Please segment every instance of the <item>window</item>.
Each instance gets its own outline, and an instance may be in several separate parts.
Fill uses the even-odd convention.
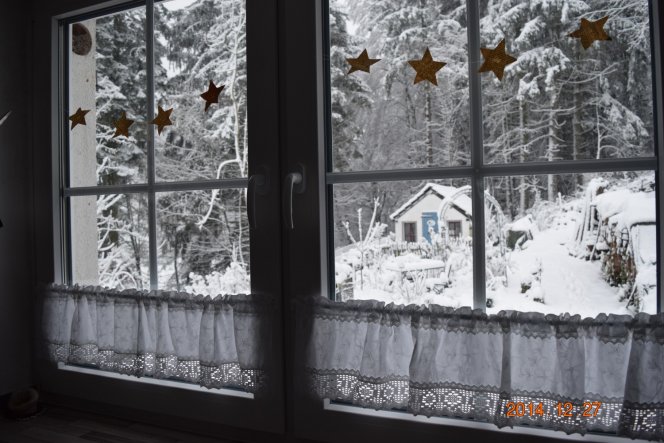
[[[57,283],[104,286],[134,294],[138,306],[147,306],[139,298],[184,293],[178,300],[190,300],[194,306],[187,314],[169,305],[168,311],[187,318],[167,330],[188,333],[183,326],[203,303],[209,311],[208,296],[247,294],[246,299],[265,300],[271,307],[258,332],[226,322],[235,335],[224,335],[246,350],[256,344],[250,339],[265,328],[274,344],[256,348],[260,363],[248,362],[279,379],[281,360],[281,225],[277,189],[279,157],[277,149],[265,149],[278,141],[276,71],[276,5],[236,0],[152,0],[94,7],[76,13],[57,5],[58,52],[53,55],[53,76],[59,80],[53,94],[57,134],[51,142],[59,160],[54,166],[55,270],[53,280]],[[192,345],[203,328],[196,328],[184,341],[167,345],[193,354],[177,362],[178,382],[154,378],[136,389],[136,379],[93,370],[93,386],[86,386],[85,369],[69,366],[64,370],[48,370],[45,383],[52,392],[137,407],[156,413],[178,412],[181,417],[272,432],[283,432],[282,388],[276,383],[269,384],[260,396],[238,391],[252,372],[259,375],[264,371],[235,371],[236,356],[229,359],[229,374],[208,366],[215,389],[204,389],[188,382],[197,378],[199,346]],[[241,381],[227,390],[228,375]],[[133,360],[145,357],[144,351],[133,350]],[[122,337],[132,340],[131,331]]]
[[[169,0],[78,21],[67,25],[68,92],[66,99],[71,119],[68,133],[67,168],[63,205],[70,226],[65,247],[70,260],[67,264],[68,282],[102,286],[119,289],[164,289],[208,295],[247,293],[251,290],[250,234],[247,213],[248,133],[245,7],[243,0],[187,1]]]
[[[316,412],[312,401],[310,417],[296,418],[312,437],[324,432],[347,436],[374,426],[366,438],[399,414],[390,408],[428,416],[442,415],[479,420],[483,406],[498,423],[500,403],[511,389],[535,390],[562,377],[534,370],[539,344],[497,340],[493,346],[474,345],[491,334],[473,333],[451,346],[451,337],[462,336],[456,314],[448,328],[442,325],[451,308],[470,307],[491,314],[511,312],[519,316],[567,313],[595,317],[602,312],[617,314],[657,313],[661,289],[653,272],[661,266],[656,253],[637,273],[627,245],[640,243],[640,221],[661,228],[656,207],[657,175],[661,123],[651,73],[659,67],[657,48],[650,46],[650,33],[657,30],[647,1],[629,2],[628,12],[613,2],[467,1],[328,1],[320,13],[322,23],[319,93],[326,98],[319,127],[325,138],[312,131],[307,141],[317,140],[324,163],[297,147],[289,151],[289,163],[304,158],[321,188],[322,211],[309,221],[300,213],[298,233],[307,239],[306,249],[290,245],[294,253],[306,254],[290,274],[305,295],[328,297],[332,270],[348,268],[354,295],[340,304],[320,300],[321,311],[312,313],[317,347],[307,368],[319,395],[330,402]],[[398,245],[403,222],[424,221],[432,211],[443,230],[410,250]],[[597,20],[610,15],[606,29],[611,37],[583,50],[582,42],[569,35],[585,20]],[[517,60],[506,67],[501,79],[493,71],[479,72],[489,50],[498,51],[504,38],[506,52]],[[429,58],[438,63],[433,83],[413,68]],[[502,370],[472,378],[473,368],[482,368],[486,357]],[[460,221],[461,239],[444,238],[447,221]],[[296,131],[309,120],[290,115],[287,128]],[[464,309],[460,316],[472,323],[482,315]],[[310,246],[320,231],[325,238],[320,252]],[[319,262],[323,282],[308,277]],[[357,406],[390,412],[371,417]],[[563,366],[578,363],[573,356],[557,359]],[[310,113],[315,107],[305,99],[296,103]],[[299,204],[310,208],[319,201],[303,197]],[[495,386],[485,398],[479,385]],[[338,225],[347,220],[353,239]],[[316,352],[327,343],[330,355]],[[637,65],[644,75],[630,76]],[[523,374],[528,386],[516,380]]]
[[[446,289],[434,292],[434,285],[421,285],[411,303],[435,303],[455,307],[467,305],[494,313],[505,309],[595,316],[601,311],[621,314],[658,313],[655,253],[641,261],[641,225],[657,223],[655,189],[655,131],[649,9],[647,0],[635,1],[618,13],[614,3],[590,0],[567,7],[565,3],[513,2],[422,1],[416,6],[404,1],[329,0],[329,106],[327,183],[334,198],[329,219],[349,218],[356,231],[366,233],[361,244],[335,233],[330,260],[337,264],[358,260],[355,298],[404,302],[398,285],[392,284],[392,267],[412,267],[429,279],[431,271],[423,269],[428,260],[440,260]],[[586,49],[572,34],[582,19],[595,20],[608,15],[608,40],[597,41]],[[428,246],[405,251],[395,243],[395,237],[410,238],[406,220],[417,219]],[[510,61],[499,74],[481,67],[503,42]],[[415,72],[414,64],[430,55],[439,65],[428,81]],[[359,70],[354,66],[367,50],[368,65]],[[438,233],[438,222],[448,229]]]
[[[449,221],[448,224],[448,228],[449,236],[455,239],[458,239],[461,235],[461,222],[459,221]]]
[[[416,236],[416,229],[417,223],[413,222],[404,222],[403,225],[404,238],[403,241],[413,243],[417,241]]]
[[[661,149],[651,73],[660,67],[650,40],[649,3],[637,0],[622,8],[615,3],[592,0],[559,7],[557,2],[434,0],[339,0],[304,2],[149,0],[62,19],[64,42],[59,146],[60,164],[57,227],[62,227],[62,253],[55,263],[66,283],[99,284],[121,288],[165,289],[201,294],[251,292],[277,299],[271,312],[272,353],[266,355],[271,383],[267,397],[231,400],[207,393],[186,393],[173,402],[166,387],[140,388],[58,374],[48,384],[64,395],[70,385],[92,400],[101,391],[112,402],[185,417],[283,433],[287,420],[297,437],[438,441],[443,433],[448,439],[511,440],[472,429],[458,430],[469,422],[451,419],[437,434],[422,416],[406,422],[403,411],[390,411],[392,418],[360,416],[310,398],[301,366],[311,320],[302,313],[312,298],[392,303],[396,311],[411,304],[477,308],[491,314],[503,310],[596,315],[600,310],[616,314],[659,312],[660,222],[655,203],[662,182],[655,155]],[[587,51],[568,35],[582,17],[595,18],[621,9],[626,17],[606,24],[612,40],[596,42]],[[517,58],[498,80],[493,72],[478,73],[484,60],[480,48],[496,48],[504,36],[507,52]],[[417,81],[410,62],[428,55],[446,65],[435,74],[436,83]],[[349,72],[348,58],[360,58],[364,48],[375,62],[368,72]],[[225,88],[207,111],[201,96],[211,81]],[[76,63],[77,53],[89,38],[95,64]],[[113,137],[122,112],[133,121],[128,135]],[[160,129],[149,122],[172,107],[171,124]],[[338,341],[335,350],[351,354],[346,342]],[[333,388],[345,389],[354,372]],[[86,118],[74,127],[67,117]],[[456,354],[470,357],[462,343]]]

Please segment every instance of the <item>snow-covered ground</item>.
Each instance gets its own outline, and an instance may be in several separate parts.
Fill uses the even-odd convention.
[[[574,241],[578,226],[582,218],[582,198],[565,203],[559,202],[540,230],[533,218],[524,218],[512,224],[512,229],[532,232],[533,238],[513,250],[508,250],[504,260],[507,265],[506,280],[497,279],[487,290],[487,299],[491,299],[492,305],[486,309],[489,314],[503,310],[534,311],[549,314],[578,314],[584,317],[594,317],[601,313],[634,315],[634,309],[627,307],[627,301],[621,299],[621,289],[608,283],[602,273],[601,260],[588,260],[574,253]],[[458,248],[444,261],[428,259],[412,254],[397,257],[387,254],[373,253],[374,260],[367,261],[361,281],[359,270],[355,274],[353,299],[371,299],[398,304],[434,304],[455,307],[473,306],[471,247]],[[337,252],[337,283],[352,276],[352,263],[357,261],[358,251],[345,247]],[[646,298],[640,310],[650,313],[656,313],[656,303],[653,295]],[[647,278],[647,272],[656,268],[651,263],[636,280]],[[633,241],[640,243],[653,241],[648,237],[644,240],[635,235]],[[651,256],[644,260],[654,262]],[[648,251],[642,245],[639,250]]]
[[[557,314],[566,313],[579,314],[583,317],[593,317],[600,313],[633,314],[626,307],[626,302],[620,302],[616,287],[611,287],[602,276],[600,261],[588,261],[570,255],[568,246],[575,234],[577,213],[561,213],[554,221],[554,225],[547,229],[534,234],[534,239],[526,243],[523,250],[511,251],[510,256],[510,266],[513,271],[508,279],[508,287],[499,287],[486,295],[494,299],[494,305],[486,311],[492,313],[507,309]],[[531,280],[531,288],[522,294],[521,282]],[[533,301],[536,297],[545,303]]]

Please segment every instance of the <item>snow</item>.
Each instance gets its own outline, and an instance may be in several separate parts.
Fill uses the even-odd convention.
[[[656,236],[654,192],[644,191],[648,186],[622,182],[618,184],[602,179],[593,179],[579,198],[540,205],[537,210],[506,225],[506,229],[538,233],[533,239],[501,258],[496,247],[487,243],[487,297],[492,303],[486,312],[495,313],[505,310],[530,311],[559,315],[566,313],[595,318],[600,313],[632,315],[636,312],[656,313]],[[358,299],[371,299],[398,304],[437,304],[456,308],[473,305],[473,283],[472,248],[466,244],[447,245],[443,256],[424,257],[412,252],[395,257],[388,254],[380,254],[391,241],[389,235],[376,241],[382,246],[372,248],[373,258],[364,260],[363,267],[352,267],[349,263],[359,263],[359,251],[350,247],[337,248],[337,283],[352,278],[354,283],[353,298]],[[602,259],[586,260],[585,256],[572,253],[578,227],[588,215],[582,210],[585,201],[592,201],[602,218],[608,216],[610,222],[629,228],[631,252],[638,272],[632,285],[611,286],[602,272]],[[425,193],[432,183],[411,198],[402,208],[408,207]],[[438,185],[437,193],[452,195],[457,189]],[[597,249],[609,253],[610,245],[600,240]],[[629,297],[638,299],[637,305],[628,305]]]
[[[611,192],[607,192],[596,196],[594,202],[602,218],[607,218],[624,211],[628,203],[631,193],[627,189],[622,189]]]
[[[405,272],[419,270],[423,270],[443,268],[445,267],[445,262],[441,260],[423,259],[409,254],[404,256],[397,257],[393,259],[384,266],[385,269],[401,272]]]
[[[501,310],[538,311],[547,314],[559,314],[567,312],[587,317],[594,317],[600,313],[632,314],[616,295],[616,288],[610,286],[603,278],[599,262],[588,261],[569,255],[566,244],[575,235],[575,214],[567,213],[558,218],[556,225],[549,229],[541,231],[537,237],[531,241],[527,249],[513,252],[510,256],[510,265],[512,272],[508,277],[508,287],[486,292],[488,297],[493,298],[494,303],[492,308],[487,308],[487,312],[496,313]],[[534,276],[532,271],[541,264],[541,281],[525,294],[521,294],[521,282],[530,283]],[[545,303],[535,302],[534,298],[543,298]]]
[[[637,266],[656,263],[656,224],[650,224],[648,225],[639,225],[633,227],[630,233],[632,240],[634,249],[636,250],[635,256],[636,260],[635,261]]]
[[[512,223],[508,224],[507,228],[513,231],[524,232],[537,232],[537,228],[533,219],[531,215],[526,216],[521,218]]]
[[[595,197],[595,203],[598,211],[602,219],[609,219],[610,224],[615,224],[618,229],[629,228],[638,223],[655,223],[656,216],[655,193],[634,192],[624,189],[620,189],[614,191],[606,192]]]
[[[195,2],[198,0],[170,0],[162,3],[166,8],[173,11],[174,10],[178,10],[183,9]]]

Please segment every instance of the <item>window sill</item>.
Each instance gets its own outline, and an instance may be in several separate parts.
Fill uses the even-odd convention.
[[[416,416],[404,412],[390,411],[378,411],[361,407],[337,403],[333,403],[328,399],[324,399],[324,410],[363,415],[375,417],[403,420],[420,423],[444,425],[458,427],[498,432],[509,434],[529,435],[534,437],[551,438],[570,441],[576,441],[606,443],[633,443],[647,440],[637,440],[605,434],[588,434],[584,435],[574,434],[569,435],[565,434],[561,431],[555,431],[546,429],[525,427],[525,426],[497,428],[494,424],[489,423],[477,422],[470,420],[452,418]]]
[[[205,393],[219,395],[249,399],[254,399],[254,394],[238,390],[222,388],[216,389],[209,389],[196,385],[182,382],[144,377],[139,378],[131,375],[121,374],[95,369],[69,365],[62,363],[58,363],[58,369],[73,372],[86,374],[141,383],[156,385]]]

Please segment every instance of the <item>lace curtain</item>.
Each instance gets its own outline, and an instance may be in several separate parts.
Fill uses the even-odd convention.
[[[52,285],[46,289],[43,302],[42,325],[47,353],[51,361],[97,368],[102,370],[137,376],[148,376],[195,383],[208,388],[233,387],[256,393],[263,383],[264,375],[261,343],[265,343],[265,330],[262,320],[268,302],[264,296],[242,295],[230,295],[213,298],[165,291],[110,290],[98,287],[69,287]]]
[[[397,409],[427,416],[459,417],[494,423],[498,426],[531,425],[572,433],[607,432],[627,437],[661,440],[664,436],[664,315],[639,314],[635,317],[606,315],[583,319],[578,316],[560,316],[504,311],[492,316],[469,308],[454,309],[437,306],[396,306],[374,301],[354,301],[339,303],[320,298],[309,307],[310,331],[306,368],[312,392],[319,398],[328,398],[378,410]]]

